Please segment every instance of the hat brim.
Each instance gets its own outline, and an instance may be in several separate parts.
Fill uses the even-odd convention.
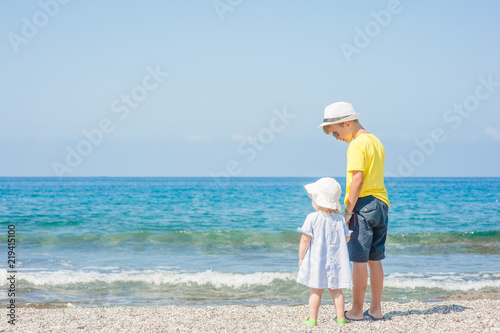
[[[322,207],[335,210],[340,211],[342,210],[339,201],[335,201],[334,203],[323,201],[318,195],[319,190],[316,183],[311,183],[304,186],[304,187],[307,192],[309,197],[318,205]]]
[[[311,183],[304,186],[304,187],[307,192],[311,197],[313,193],[317,192],[317,188],[315,183]]]
[[[348,121],[356,120],[360,118],[360,113],[356,113],[354,114],[353,114],[332,122],[323,122],[320,126],[319,124],[318,128],[322,128],[322,127],[334,124],[342,123]]]

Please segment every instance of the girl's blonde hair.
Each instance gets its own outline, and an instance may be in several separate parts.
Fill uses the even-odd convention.
[[[325,212],[323,213],[332,214],[338,214],[341,212],[338,210],[336,210],[328,208],[323,207],[318,205],[312,200],[313,207],[314,207],[316,211]]]

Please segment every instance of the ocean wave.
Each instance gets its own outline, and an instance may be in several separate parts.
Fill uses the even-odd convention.
[[[124,233],[99,233],[75,235],[70,233],[62,234],[38,233],[35,235],[22,235],[18,236],[24,245],[29,246],[60,245],[62,246],[69,245],[75,246],[80,245],[91,245],[99,247],[125,246],[132,245],[148,245],[187,246],[196,246],[201,247],[205,246],[218,247],[260,246],[267,247],[297,246],[300,234],[294,231],[268,232],[260,232],[240,230],[229,230],[227,231],[209,231],[205,232],[185,231],[152,232],[148,231],[143,231]]]
[[[421,243],[442,244],[452,244],[457,242],[474,244],[480,242],[497,243],[500,239],[500,231],[496,230],[489,231],[451,232],[432,232],[412,233],[390,234],[388,236],[388,244],[417,244]]]
[[[216,289],[226,287],[238,289],[237,288],[256,286],[267,286],[279,281],[295,281],[296,277],[296,273],[284,272],[258,272],[249,274],[223,273],[215,271],[208,271],[193,273],[182,273],[157,270],[151,270],[141,271],[137,270],[123,271],[113,271],[105,273],[94,271],[84,271],[59,270],[55,271],[18,272],[19,281],[28,286],[67,286],[81,284],[90,285],[94,283],[117,284],[142,283],[159,286],[163,285],[210,286]],[[7,284],[6,278],[1,280],[0,285],[3,286]],[[1,270],[1,274],[7,274],[7,270]]]
[[[124,233],[97,233],[76,235],[71,233],[60,234],[46,233],[38,233],[34,235],[25,234],[19,236],[25,245],[66,245],[82,243],[93,243],[104,246],[111,244],[118,244],[131,241],[147,243],[173,243],[179,245],[226,244],[230,243],[261,244],[276,244],[283,243],[296,244],[296,240],[300,237],[300,233],[293,231],[264,232],[241,230],[222,230],[218,231],[197,232],[193,231],[177,231],[159,232],[143,231]],[[491,231],[451,232],[433,232],[388,234],[388,245],[405,244],[409,245],[424,244],[442,244],[465,243],[475,244],[480,242],[497,243],[500,239],[500,230]]]
[[[384,278],[384,287],[402,289],[424,289],[428,290],[431,289],[447,291],[458,291],[463,292],[467,291],[490,290],[496,290],[500,289],[500,273],[496,272],[464,273],[458,273],[451,272],[447,273],[394,273],[390,274]]]
[[[230,249],[261,248],[267,251],[296,251],[300,237],[300,233],[293,231],[286,231],[266,232],[242,230],[230,230],[226,231],[208,231],[204,232],[186,231],[166,231],[159,232],[143,231],[124,233],[104,233],[82,234],[78,235],[69,233],[63,234],[40,233],[34,234],[19,234],[19,240],[26,246],[64,246],[81,247],[128,248],[138,246],[190,247],[216,249]],[[389,234],[387,240],[387,251],[395,250],[394,255],[402,251],[425,254],[430,254],[437,249],[442,253],[458,253],[500,254],[500,231],[495,230],[491,231],[471,232],[436,232]]]
[[[468,232],[436,232],[414,233],[390,234],[388,235],[386,244],[387,248],[401,251],[408,250],[414,253],[425,254],[433,254],[438,253],[442,254],[453,253],[470,253],[495,255],[500,254],[500,231],[496,230],[484,231],[478,232],[474,231]]]
[[[296,273],[288,272],[256,272],[247,274],[231,273],[225,273],[214,271],[194,272],[190,273],[159,270],[131,270],[127,271],[113,270],[108,272],[81,270],[58,270],[48,271],[18,272],[17,278],[24,287],[93,289],[91,288],[118,288],[122,286],[167,289],[183,287],[191,287],[199,289],[246,291],[256,289],[269,289],[291,287],[296,285]],[[417,289],[451,291],[496,290],[500,289],[500,272],[458,273],[448,272],[450,273],[391,273],[384,278],[384,286],[388,288],[416,290]],[[0,286],[7,285],[7,279],[1,279]],[[1,269],[0,274],[7,275],[7,270]]]

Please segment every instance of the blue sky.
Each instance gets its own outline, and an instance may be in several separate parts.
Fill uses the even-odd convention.
[[[42,1],[4,2],[0,5],[1,64],[0,176],[344,176],[347,145],[323,134],[317,127],[322,120],[324,106],[337,101],[349,101],[360,112],[362,125],[381,139],[386,149],[386,175],[394,176],[500,176],[500,38],[499,3],[492,0],[478,3],[445,1],[371,1],[367,2],[329,1],[285,1],[273,2],[253,0],[113,2],[46,0]]]

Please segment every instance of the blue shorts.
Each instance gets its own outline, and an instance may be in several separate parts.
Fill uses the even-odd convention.
[[[387,235],[388,219],[388,205],[384,202],[372,196],[359,197],[350,220],[349,229],[353,231],[349,243],[348,241],[349,260],[355,262],[368,262],[368,260],[381,260],[385,258],[385,244]]]

